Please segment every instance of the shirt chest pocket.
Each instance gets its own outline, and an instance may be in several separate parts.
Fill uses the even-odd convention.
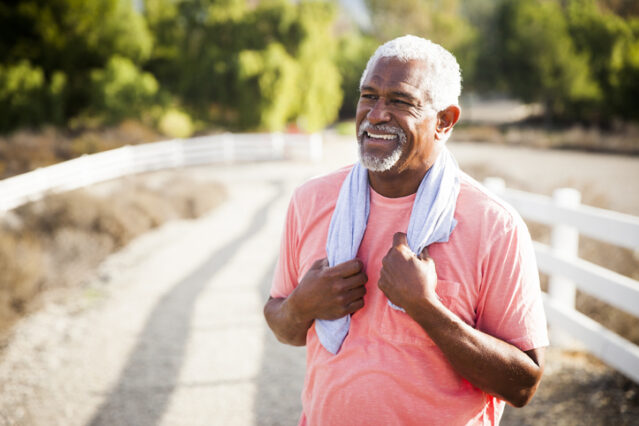
[[[384,339],[396,344],[406,344],[422,346],[430,346],[435,344],[421,326],[408,315],[404,312],[396,310],[386,304],[382,317],[382,322],[380,325],[380,332]],[[460,290],[460,284],[456,282],[439,279],[437,285],[436,292],[441,302],[449,309],[454,312],[457,310],[456,305]]]

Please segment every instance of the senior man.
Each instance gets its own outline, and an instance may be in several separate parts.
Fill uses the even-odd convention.
[[[460,170],[444,143],[460,117],[461,74],[454,56],[437,44],[414,36],[403,36],[378,47],[362,76],[356,119],[360,161],[354,165],[309,181],[296,190],[290,203],[270,297],[264,310],[267,322],[280,342],[307,346],[307,369],[302,397],[303,407],[300,425],[498,424],[506,403],[522,407],[532,398],[543,372],[543,348],[548,342],[535,259],[528,231],[520,217]]]

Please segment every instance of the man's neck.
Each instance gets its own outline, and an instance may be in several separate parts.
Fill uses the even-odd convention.
[[[369,182],[374,191],[383,196],[389,198],[397,198],[407,196],[416,193],[423,178],[428,169],[420,171],[407,170],[397,174],[390,171],[384,172],[374,172],[368,171]]]
[[[426,173],[434,163],[441,150],[436,150],[431,157],[418,166],[401,170],[392,169],[384,172],[378,172],[368,171],[369,183],[375,192],[387,198],[397,198],[407,196],[416,193]]]

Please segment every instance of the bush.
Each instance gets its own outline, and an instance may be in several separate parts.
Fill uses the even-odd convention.
[[[577,50],[569,32],[568,24],[560,5],[554,2],[541,0],[505,0],[498,12],[498,26],[501,32],[499,49],[502,53],[502,62],[505,78],[512,93],[527,102],[543,102],[548,116],[569,116],[582,105],[597,103],[602,95],[599,87],[592,77],[588,63],[588,57]]]
[[[336,63],[342,78],[341,87],[344,98],[339,114],[341,118],[355,118],[356,108],[359,98],[359,85],[361,76],[370,57],[374,52],[377,47],[377,42],[371,38],[350,33],[340,39],[336,55]]]
[[[159,120],[158,127],[161,132],[165,135],[174,138],[186,138],[192,135],[193,131],[193,124],[190,116],[185,112],[172,108],[164,112]]]
[[[91,73],[92,86],[91,91],[92,107],[94,111],[108,122],[113,122],[121,120],[127,117],[139,117],[144,110],[148,108],[154,103],[158,90],[158,83],[150,73],[140,71],[131,60],[120,56],[113,56],[109,61],[105,69],[95,70]]]
[[[62,113],[64,106],[64,91],[66,84],[66,76],[61,72],[54,72],[48,83],[41,67],[33,66],[26,59],[12,66],[6,66],[0,65],[0,132],[4,132],[17,127],[36,127],[45,122],[62,123]]]
[[[128,177],[110,193],[99,196],[80,190],[49,196],[39,201],[22,206],[0,219],[0,307],[0,335],[20,316],[31,309],[39,294],[50,289],[76,286],[86,279],[88,273],[100,263],[108,254],[130,242],[133,238],[172,219],[199,217],[221,203],[225,197],[224,187],[216,183],[196,182],[164,171],[164,179],[152,180],[153,185],[145,183],[144,177]]]
[[[14,232],[4,229],[0,234],[0,280],[0,330],[5,329],[25,310],[27,304],[39,290],[43,269],[42,265],[43,259],[41,248],[37,241],[30,235],[19,236]]]

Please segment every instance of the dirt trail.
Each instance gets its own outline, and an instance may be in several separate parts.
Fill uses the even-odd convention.
[[[220,181],[228,186],[229,200],[210,214],[197,220],[172,222],[137,239],[104,262],[87,280],[85,287],[45,305],[44,309],[20,322],[0,362],[0,424],[27,425],[295,425],[301,408],[299,399],[304,369],[304,349],[288,347],[277,343],[263,322],[261,308],[269,286],[287,203],[293,188],[309,177],[351,162],[355,157],[354,144],[333,137],[326,143],[327,159],[321,163],[270,163],[188,169],[183,172],[196,179]],[[639,394],[636,386],[587,356],[550,351],[547,376],[534,403],[524,410],[508,410],[503,424],[600,424],[601,416],[583,417],[586,409],[597,409],[613,424],[628,424],[639,415]],[[639,215],[636,190],[630,182],[639,182],[639,159],[539,151],[531,152],[459,143],[450,145],[463,167],[466,163],[485,172],[525,179],[532,176],[541,192],[551,191],[554,181],[548,173],[559,173],[559,185],[569,179],[610,195],[611,207]],[[584,172],[575,162],[586,168],[597,165],[596,170],[607,170],[607,177]],[[606,190],[625,181],[621,196]],[[148,175],[148,179],[158,178],[161,173]]]

